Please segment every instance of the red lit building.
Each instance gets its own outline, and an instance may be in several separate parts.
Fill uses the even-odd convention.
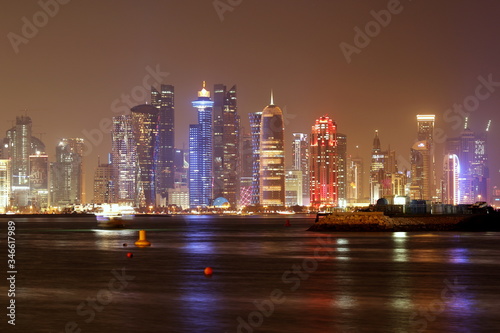
[[[333,120],[327,116],[322,116],[316,120],[316,124],[312,127],[310,157],[310,185],[311,205],[317,208],[324,206],[336,207],[338,204],[338,180],[337,155],[336,151],[337,145],[337,125]]]

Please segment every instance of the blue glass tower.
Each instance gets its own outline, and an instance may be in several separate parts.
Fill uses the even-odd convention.
[[[190,126],[189,135],[190,168],[189,170],[190,204],[191,208],[211,206],[213,199],[213,127],[212,113],[214,103],[210,97],[210,92],[206,90],[205,85],[204,81],[202,90],[198,92],[198,99],[191,103],[198,111],[198,124]]]

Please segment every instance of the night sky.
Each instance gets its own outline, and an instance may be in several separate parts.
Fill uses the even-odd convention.
[[[112,108],[122,106],[121,95],[139,92],[148,67],[169,73],[162,82],[176,86],[176,147],[187,147],[188,125],[196,122],[196,111],[191,105],[204,79],[211,91],[215,83],[238,86],[238,108],[244,124],[248,129],[248,113],[262,110],[269,102],[270,89],[274,89],[275,101],[285,112],[286,148],[290,150],[292,132],[309,132],[317,117],[327,114],[335,119],[339,131],[347,135],[349,152],[355,154],[355,146],[365,161],[365,172],[369,170],[369,157],[374,131],[379,130],[382,147],[391,146],[403,160],[409,160],[409,150],[416,138],[416,114],[436,114],[436,126],[451,136],[458,136],[463,125],[463,116],[446,110],[473,99],[480,77],[499,83],[481,91],[488,94],[470,114],[470,128],[475,131],[484,131],[488,120],[492,120],[489,149],[492,185],[500,184],[500,159],[497,148],[500,137],[500,19],[500,1],[419,0],[391,1],[281,0],[220,0],[237,4],[231,10],[218,15],[213,0],[72,1],[59,7],[59,11],[44,24],[38,1],[6,1],[0,15],[0,28],[3,36],[1,51],[1,112],[0,135],[4,136],[16,116],[27,110],[33,121],[33,133],[41,133],[52,161],[59,137],[86,137],[83,133],[98,129],[101,121],[116,115]],[[354,46],[355,27],[364,31],[367,23],[375,20],[370,11],[378,12],[389,8],[394,11],[388,25],[368,24],[373,36],[353,54],[349,64],[339,45],[343,42]],[[87,161],[87,198],[91,199],[91,181],[98,154],[103,156],[110,152],[110,134],[104,134],[103,142],[93,146]],[[39,21],[38,33],[13,48],[13,33],[22,38],[23,16],[32,23],[34,14]],[[442,143],[437,143],[436,161],[440,171]],[[148,95],[144,100],[131,99],[136,105],[150,100]]]

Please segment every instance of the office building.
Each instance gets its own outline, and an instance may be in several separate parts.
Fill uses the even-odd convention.
[[[260,177],[259,192],[260,204],[265,207],[270,206],[285,206],[285,186],[284,153],[284,130],[283,113],[281,109],[274,104],[273,97],[271,93],[271,102],[262,112],[262,117],[260,131]]]

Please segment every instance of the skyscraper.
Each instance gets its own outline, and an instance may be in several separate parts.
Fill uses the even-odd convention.
[[[80,138],[67,138],[61,140],[56,147],[56,162],[51,163],[51,199],[50,201],[52,206],[62,206],[82,204],[83,188],[83,161],[84,139]]]
[[[223,197],[228,200],[231,206],[235,207],[238,201],[239,195],[240,141],[240,119],[237,113],[237,106],[236,85],[228,90],[226,86],[222,84],[217,84],[214,86],[213,125],[213,167],[214,179],[213,198]]]
[[[309,176],[309,136],[305,133],[293,133],[292,151],[292,155],[293,161],[292,170],[298,171],[302,172],[302,205],[308,206],[310,203]]]
[[[240,162],[241,167],[240,180],[240,192],[239,207],[251,205],[252,201],[253,168],[253,156],[254,158],[252,143],[252,135],[246,131],[241,137]]]
[[[37,211],[46,210],[49,204],[49,197],[48,170],[49,166],[48,161],[48,156],[39,152],[36,154],[29,156],[29,165],[30,171],[29,175],[30,195],[29,201],[31,206]]]
[[[137,147],[134,136],[132,121],[132,116],[130,114],[113,117],[112,140],[112,155],[111,160],[113,176],[114,190],[114,201],[120,204],[135,205],[136,197],[136,183],[137,159]]]
[[[137,162],[136,185],[136,196],[137,194],[136,206],[143,207],[156,206],[156,183],[155,179],[156,173],[156,166],[158,147],[157,143],[158,127],[159,111],[156,107],[146,104],[135,106],[131,110],[133,134],[136,145]]]
[[[260,204],[260,140],[261,132],[262,112],[257,112],[253,113],[249,113],[249,117],[251,133],[251,139],[253,152],[252,165],[252,183],[251,204],[256,205]]]
[[[99,158],[97,167],[94,174],[93,201],[94,204],[113,203],[115,202],[114,195],[115,193],[113,179],[113,170],[112,165],[108,160],[108,163],[101,163]]]
[[[348,203],[355,203],[360,202],[363,197],[363,186],[364,182],[363,169],[363,159],[358,156],[353,157],[349,155],[347,163],[347,183]]]
[[[344,207],[347,202],[347,136],[344,134],[338,133],[336,134],[337,142],[335,152],[337,160],[336,159],[337,173],[338,199],[338,205]]]
[[[375,204],[378,199],[382,197],[382,189],[384,174],[385,154],[382,152],[380,140],[378,134],[378,130],[375,130],[375,136],[373,142],[371,158],[370,173],[370,203]]]
[[[189,132],[189,163],[190,167],[189,172],[190,204],[191,208],[212,206],[213,200],[213,132],[212,111],[214,103],[210,97],[210,92],[206,90],[205,83],[203,81],[203,87],[198,93],[198,98],[191,104],[198,110],[198,124],[190,125]]]
[[[315,124],[312,128],[311,140],[310,177],[311,205],[317,208],[324,206],[335,207],[338,205],[337,162],[336,150],[337,146],[337,128],[336,123],[332,119],[325,115],[317,119]]]
[[[285,206],[285,181],[284,158],[284,126],[282,110],[274,104],[273,97],[271,93],[271,102],[262,112],[262,117],[260,131],[260,186],[259,190],[260,204],[264,206]]]
[[[433,200],[436,194],[435,187],[436,182],[435,177],[434,146],[434,142],[433,138],[435,115],[417,115],[417,141],[413,146],[411,150],[411,175],[410,198],[418,200]]]
[[[443,204],[448,204],[455,205],[459,204],[460,199],[459,192],[459,182],[460,166],[458,156],[454,154],[448,154],[444,156],[443,167],[442,199]]]
[[[7,159],[0,159],[0,212],[5,213],[7,209],[10,205],[11,191],[11,167],[10,165],[11,161]]]
[[[15,206],[22,207],[29,205],[29,197],[30,193],[29,182],[29,156],[38,153],[45,153],[45,146],[41,140],[32,135],[32,119],[28,116],[17,116],[15,125],[7,131],[3,149],[3,157],[11,159],[11,172],[12,182],[11,180],[13,203]]]
[[[174,175],[175,171],[174,164],[175,139],[174,108],[174,86],[162,84],[159,91],[152,87],[151,90],[151,105],[158,109],[158,124],[156,141],[156,148],[155,175],[157,199],[157,205],[166,205],[168,202],[168,189],[174,188]]]

